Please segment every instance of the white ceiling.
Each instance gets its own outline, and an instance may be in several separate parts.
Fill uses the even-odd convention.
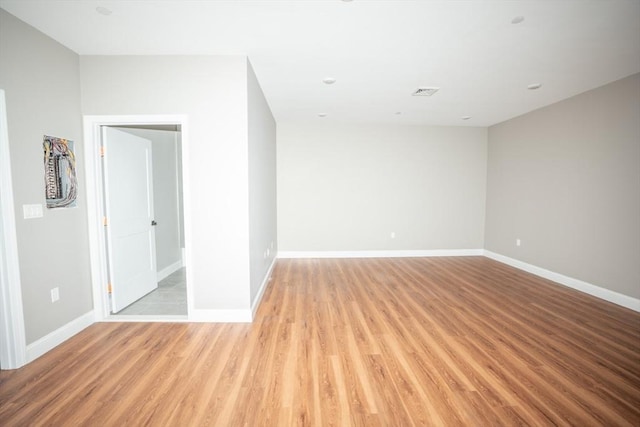
[[[277,121],[308,121],[365,122],[440,125],[488,126],[640,71],[640,0],[514,0],[504,1],[367,0],[218,1],[212,0],[186,1],[0,0],[1,7],[81,55],[234,54],[248,55]],[[438,86],[441,90],[432,97],[411,97],[411,93],[419,86]],[[331,86],[321,82],[327,76],[338,80]],[[542,83],[540,90],[526,90],[531,83]],[[96,7],[108,8],[110,15],[98,14]],[[525,17],[520,25],[510,22],[517,16]],[[327,117],[319,118],[317,113],[326,113]]]

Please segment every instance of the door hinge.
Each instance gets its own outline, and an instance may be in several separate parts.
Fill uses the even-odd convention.
[[[109,284],[108,282],[107,287],[108,294],[112,294],[112,286],[110,282]]]
[[[108,225],[108,221],[106,216],[104,217],[103,218],[103,225],[106,226]]]
[[[106,151],[104,146],[100,146],[100,157],[104,157],[105,155],[105,151]]]

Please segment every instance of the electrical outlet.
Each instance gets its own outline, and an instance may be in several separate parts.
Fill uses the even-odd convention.
[[[516,239],[516,246],[520,247],[521,245],[521,241],[520,239]]]
[[[51,301],[52,303],[58,301],[60,298],[59,292],[59,288],[57,287],[52,289],[51,288],[50,294],[51,292]]]

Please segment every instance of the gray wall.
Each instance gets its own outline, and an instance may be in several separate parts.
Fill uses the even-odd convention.
[[[250,243],[251,299],[252,305],[269,268],[277,252],[277,221],[276,198],[276,124],[250,63],[248,63],[247,73],[248,93],[248,142],[249,182],[249,229]]]
[[[180,216],[179,215],[180,246],[183,250],[185,247],[185,242],[184,209],[184,185],[183,174],[182,149],[182,133],[178,132],[176,136],[177,148],[177,162],[178,184],[178,195],[179,207],[178,211]]]
[[[32,343],[69,322],[92,310],[92,303],[85,199],[82,133],[78,55],[0,9],[0,87],[6,91],[8,128],[11,157],[17,235],[27,344]],[[78,204],[76,208],[46,210],[42,218],[24,220],[22,209],[23,204],[45,204],[42,138],[45,134],[74,140],[79,182]],[[60,287],[60,301],[51,303],[50,289]]]
[[[278,239],[280,251],[432,250],[447,249],[483,249],[487,135],[486,128],[462,127],[432,127],[368,125],[338,125],[325,121],[317,124],[297,125],[279,123],[277,131],[278,195]],[[396,233],[395,240],[390,237],[392,232]]]
[[[248,309],[250,305],[248,176],[247,95],[247,61],[245,56],[81,56],[80,61],[83,114],[101,115],[154,114],[185,114],[188,118],[188,137],[183,128],[183,141],[187,154],[183,178],[188,179],[186,188],[192,200],[190,215],[193,239],[186,242],[191,260],[190,269],[196,309],[208,310],[225,309]]]
[[[640,73],[489,128],[487,213],[486,222],[486,249],[513,258],[635,298],[640,298]],[[518,237],[521,241],[520,248],[514,244]]]
[[[152,159],[154,194],[154,213],[157,224],[155,228],[157,272],[160,271],[181,261],[182,255],[180,217],[178,170],[177,165],[178,133],[173,131],[146,129],[138,129],[128,127],[118,129],[152,141]]]

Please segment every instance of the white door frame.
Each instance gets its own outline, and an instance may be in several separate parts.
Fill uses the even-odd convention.
[[[185,242],[185,260],[187,280],[187,318],[183,321],[187,321],[191,318],[193,311],[193,285],[191,263],[191,244],[189,175],[187,172],[189,139],[187,119],[187,115],[88,115],[83,117],[84,127],[87,201],[87,210],[89,230],[90,259],[95,321],[111,321],[110,314],[109,299],[107,287],[108,279],[108,271],[103,220],[104,204],[104,194],[101,162],[100,157],[101,134],[100,126],[156,125],[179,125],[181,129],[182,146],[183,194],[183,203]],[[143,317],[131,316],[130,320],[141,321],[153,321],[162,320],[162,316],[147,316]],[[127,320],[120,316],[117,321]],[[170,321],[180,321],[173,317]]]
[[[26,349],[26,340],[23,311],[17,242],[15,217],[8,135],[5,96],[4,91],[0,89],[0,229],[1,233],[0,244],[0,366],[4,369],[16,369],[26,364],[27,360]]]

